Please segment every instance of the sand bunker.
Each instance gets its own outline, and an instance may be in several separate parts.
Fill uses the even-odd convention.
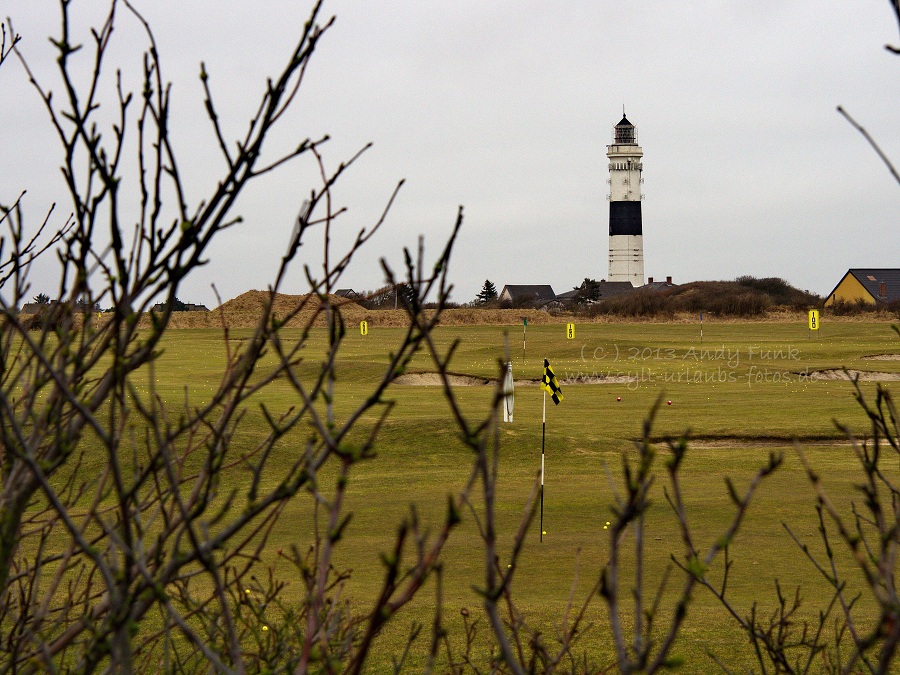
[[[810,379],[823,380],[844,380],[857,379],[860,381],[874,381],[878,382],[891,381],[900,381],[900,373],[881,372],[873,371],[847,370],[834,368],[809,372]]]
[[[814,380],[824,380],[828,381],[857,379],[863,382],[889,382],[900,381],[900,373],[872,371],[848,370],[834,368],[808,372],[808,378]],[[578,384],[597,385],[610,384],[627,384],[636,380],[633,376],[593,374],[558,378],[563,387]],[[437,372],[405,373],[394,380],[395,384],[409,386],[442,386],[442,379]],[[461,374],[448,374],[447,378],[450,385],[455,387],[466,386],[497,386],[497,379]],[[540,379],[522,379],[514,381],[516,386],[536,386],[540,384]]]
[[[886,361],[896,361],[900,360],[900,354],[880,354],[878,355],[871,355],[863,356],[862,358],[867,360]]]
[[[694,439],[688,438],[689,447],[697,449],[755,449],[778,448],[788,449],[793,447],[795,439],[777,438],[752,438],[736,436],[728,437]],[[796,439],[801,447],[838,448],[846,448],[850,443],[844,439]]]
[[[632,375],[590,374],[572,374],[559,379],[561,385],[586,384],[592,385],[595,384],[599,385],[608,384],[626,384],[638,381],[638,377]]]
[[[426,372],[424,373],[410,373],[399,376],[394,380],[394,384],[412,386],[440,386],[444,384],[439,373],[433,372]],[[478,386],[495,385],[497,381],[492,379],[458,374],[447,374],[447,380],[451,386]]]
[[[562,378],[558,381],[563,386],[575,384],[621,384],[635,381],[635,377],[612,375],[593,375],[583,376]],[[443,382],[438,372],[422,372],[420,373],[408,373],[395,378],[394,383],[399,385],[414,386],[441,386]],[[447,378],[450,386],[497,386],[497,379],[460,374],[448,374]],[[516,379],[515,386],[539,386],[540,379]]]

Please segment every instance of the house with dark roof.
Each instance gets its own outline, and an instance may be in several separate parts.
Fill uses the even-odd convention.
[[[667,290],[676,286],[672,281],[672,276],[667,276],[665,281],[654,281],[654,277],[649,277],[647,283],[642,286],[641,288],[646,290],[661,291]]]
[[[176,299],[176,301],[173,307],[173,311],[198,312],[208,312],[209,310],[204,304],[187,303],[181,302]],[[154,305],[150,310],[154,312],[165,312],[167,308],[167,303],[161,302]]]
[[[499,296],[499,301],[516,303],[519,302],[533,302],[539,304],[551,302],[557,299],[556,295],[550,285],[505,285]]]
[[[585,280],[582,285],[570,291],[560,294],[556,296],[558,300],[572,300],[586,302],[593,302],[632,292],[636,289],[630,281],[611,282],[604,279],[599,282],[589,280]],[[590,281],[590,286],[585,285]]]
[[[599,292],[598,299],[602,300],[608,298],[633,292],[637,288],[629,281],[610,281],[602,280],[596,284]]]
[[[856,302],[861,301],[868,304],[888,303],[900,300],[900,269],[894,268],[857,268],[849,270],[826,298],[824,305],[830,306],[840,302]]]

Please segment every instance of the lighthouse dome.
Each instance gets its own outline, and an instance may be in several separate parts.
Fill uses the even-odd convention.
[[[614,128],[614,143],[618,145],[623,144],[631,145],[636,144],[636,128],[627,118],[623,113],[623,118]]]

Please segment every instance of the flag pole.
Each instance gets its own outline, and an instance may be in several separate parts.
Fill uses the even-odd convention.
[[[527,321],[527,317],[523,317],[523,363],[526,359],[526,341]]]
[[[542,440],[541,463],[541,479],[540,502],[540,540],[542,543],[543,531],[544,490],[545,438],[546,420],[546,391],[543,391],[543,402],[542,425]]]
[[[545,477],[544,473],[545,465],[546,410],[546,395],[549,391],[555,405],[558,405],[563,399],[562,391],[549,363],[548,359],[544,359],[544,369],[541,381],[541,388],[543,392],[542,425],[541,470],[540,475],[541,479],[540,498],[540,542],[544,533],[543,526],[544,489]]]

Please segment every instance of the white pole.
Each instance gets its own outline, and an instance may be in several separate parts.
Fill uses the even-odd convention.
[[[523,318],[523,362],[526,358],[526,340],[527,322],[527,318]]]

